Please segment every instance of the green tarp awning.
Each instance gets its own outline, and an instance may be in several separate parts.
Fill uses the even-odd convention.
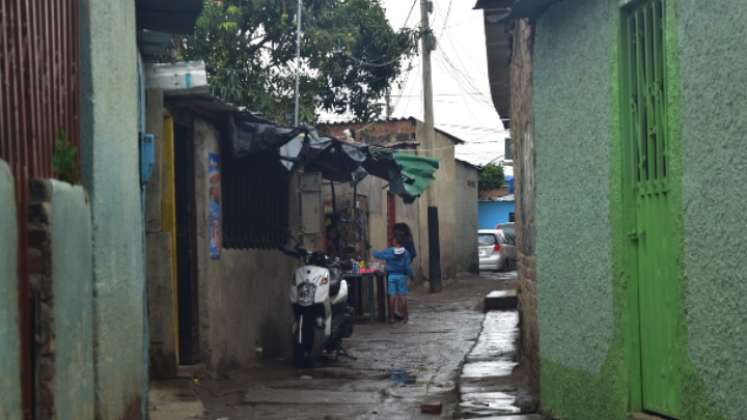
[[[393,156],[401,173],[402,187],[407,196],[412,197],[412,199],[419,197],[431,184],[435,178],[435,172],[439,167],[439,163],[437,159],[406,153],[396,152]]]

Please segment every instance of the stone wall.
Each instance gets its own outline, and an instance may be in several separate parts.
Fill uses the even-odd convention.
[[[20,383],[21,375],[20,371],[21,349],[19,325],[17,262],[18,238],[17,218],[15,202],[14,179],[7,164],[0,159],[0,390],[0,418],[7,419],[20,419],[22,414],[21,387]]]
[[[85,193],[82,188],[55,181],[32,181],[29,228],[29,253],[34,260],[30,267],[31,282],[39,299],[37,314],[37,356],[36,411],[38,418],[92,420],[94,416],[93,303],[92,261],[90,207]]]
[[[537,289],[535,243],[535,164],[532,72],[533,27],[526,19],[514,22],[512,55],[510,68],[511,76],[511,135],[514,153],[515,189],[515,218],[517,238],[517,272],[519,281],[521,362],[528,367],[531,391],[537,393],[539,389],[539,340],[537,310]]]

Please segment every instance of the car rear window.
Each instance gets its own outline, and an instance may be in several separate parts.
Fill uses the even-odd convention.
[[[479,245],[484,246],[496,245],[496,237],[492,234],[479,234],[478,237],[478,241]]]

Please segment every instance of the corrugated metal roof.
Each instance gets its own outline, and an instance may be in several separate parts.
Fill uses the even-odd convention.
[[[531,17],[536,17],[545,12],[549,6],[561,0],[516,0],[509,14],[503,18],[507,20]]]
[[[413,123],[419,123],[423,124],[423,122],[414,117],[401,117],[397,118],[382,119],[370,122],[364,122],[355,120],[344,122],[333,122],[325,123],[323,122],[319,124],[320,126],[337,127],[346,127],[355,125],[384,124],[396,122],[409,121]],[[448,132],[436,127],[435,131],[447,137],[456,144],[465,144],[466,142],[460,138]]]
[[[163,32],[188,34],[194,31],[195,22],[201,13],[203,4],[202,0],[137,0],[136,5],[137,21],[138,29],[146,29]]]
[[[515,0],[478,0],[473,9],[492,9],[507,8],[512,6]]]

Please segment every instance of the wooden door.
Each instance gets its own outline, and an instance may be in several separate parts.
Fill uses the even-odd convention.
[[[671,171],[671,143],[667,123],[665,41],[665,10],[664,0],[639,1],[623,11],[624,90],[624,121],[627,127],[623,136],[626,167],[624,178],[625,210],[628,214],[628,239],[633,242],[630,271],[637,281],[639,319],[641,404],[644,410],[676,418],[680,413],[681,402],[679,373],[680,365],[677,349],[677,327],[679,316],[680,291],[676,249],[674,210],[677,204],[672,201],[671,188],[674,181]]]

